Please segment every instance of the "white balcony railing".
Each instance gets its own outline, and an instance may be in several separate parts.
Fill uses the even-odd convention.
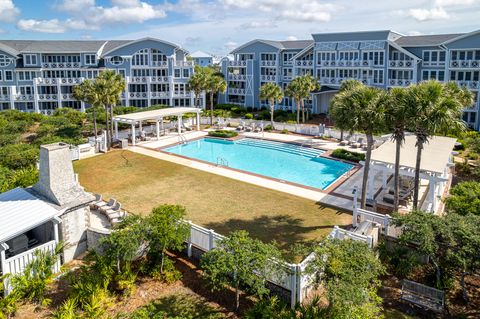
[[[453,68],[479,68],[480,64],[480,61],[478,60],[454,60],[450,61],[450,67]]]
[[[247,76],[243,74],[234,74],[230,73],[228,76],[228,79],[234,81],[246,81]]]
[[[37,85],[59,85],[57,84],[66,85],[77,85],[83,82],[85,78],[35,78],[33,82]]]
[[[247,63],[247,61],[230,61],[228,65],[232,67],[246,67]]]
[[[193,62],[191,61],[176,61],[175,66],[180,67],[191,67],[193,66]]]
[[[41,109],[43,110],[39,110],[40,113],[44,115],[53,115],[55,111],[55,109]]]
[[[150,92],[150,98],[156,99],[159,98],[169,98],[169,92]]]
[[[283,77],[282,75],[282,80],[285,81],[290,81],[294,78],[293,77],[292,75],[284,75]]]
[[[389,67],[400,68],[412,68],[414,67],[414,63],[413,60],[390,60],[388,63]]]
[[[58,94],[37,94],[39,102],[40,101],[54,101],[58,100]]]
[[[59,68],[80,68],[81,64],[80,62],[59,62],[57,63],[42,63],[42,68],[50,68],[54,69]]]
[[[261,75],[261,81],[274,82],[278,81],[277,80],[277,76],[275,75]]]
[[[5,259],[3,273],[8,274],[14,275],[23,272],[28,263],[34,259],[34,254],[36,250],[40,251],[53,253],[55,251],[56,243],[53,239],[53,241],[48,242],[39,246],[35,247],[20,254],[13,256],[9,258]],[[54,273],[58,273],[60,270],[60,265],[58,261],[52,269]],[[41,111],[47,111],[46,109]]]
[[[298,60],[296,61],[295,62],[295,66],[300,67],[313,67],[313,61],[311,60]]]
[[[457,81],[458,84],[463,87],[470,89],[478,90],[480,86],[480,82],[478,81]]]
[[[14,97],[15,100],[18,101],[33,101],[34,99],[34,95],[32,94],[16,94]]]
[[[129,92],[128,96],[129,96],[130,99],[147,99],[149,95],[148,96],[148,92]]]
[[[0,101],[10,101],[10,95],[0,95]]]
[[[228,94],[233,95],[244,95],[246,94],[246,90],[245,89],[237,88],[229,88],[228,90]]]
[[[190,92],[173,92],[173,97],[176,98],[190,98],[192,97],[192,93]]]
[[[412,79],[389,79],[388,82],[389,86],[394,86],[405,87],[410,85],[414,82],[413,81]]]
[[[166,67],[168,66],[168,62],[166,61],[152,61],[151,64],[153,67]]]
[[[321,83],[324,84],[340,84],[342,80],[341,78],[331,77],[321,77],[320,80]]]
[[[261,66],[268,67],[273,67],[278,65],[276,64],[278,64],[276,60],[261,60],[260,63]]]
[[[140,76],[134,77],[136,76],[132,77],[126,77],[127,84],[128,83],[168,83],[169,81],[169,77],[167,76],[152,76],[154,77],[146,76]]]
[[[74,94],[67,93],[64,93],[60,94],[61,99],[64,100],[76,100],[73,95]]]

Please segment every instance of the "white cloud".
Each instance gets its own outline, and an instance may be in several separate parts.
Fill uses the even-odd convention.
[[[439,7],[438,8],[424,9],[416,8],[418,9],[410,9],[408,12],[408,16],[409,16],[421,22],[423,21],[436,20],[441,20],[448,19],[450,18],[450,14],[446,12],[443,8]]]
[[[408,30],[407,35],[412,36],[418,36],[423,34],[423,33],[418,31],[412,30],[413,31],[409,31]]]
[[[76,13],[78,12],[82,12],[82,11],[95,6],[95,0],[72,0],[66,1],[64,0],[55,6],[56,9],[61,11],[68,12]]]
[[[35,32],[52,33],[62,33],[66,31],[66,27],[57,19],[45,20],[22,19],[17,22],[17,26],[20,30],[27,31]]]
[[[474,0],[435,0],[435,6],[441,7],[446,6],[452,6],[471,5],[473,4],[478,1]]]
[[[224,44],[224,48],[228,50],[228,51],[232,51],[233,50],[237,47],[238,47],[238,43],[233,41],[229,41]]]
[[[274,28],[278,26],[272,21],[249,21],[251,22],[244,23],[241,25],[240,26],[241,29],[249,29],[268,28]]]
[[[289,36],[285,39],[288,41],[295,41],[299,39],[295,36]]]
[[[14,4],[12,0],[0,0],[0,21],[3,23],[10,22],[14,22],[17,18],[20,13],[20,11]]]

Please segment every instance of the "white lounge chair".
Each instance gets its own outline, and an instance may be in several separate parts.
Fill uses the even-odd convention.
[[[363,140],[364,140],[363,138],[359,138],[357,141],[357,142],[351,144],[351,147],[354,148],[361,148],[363,144]]]

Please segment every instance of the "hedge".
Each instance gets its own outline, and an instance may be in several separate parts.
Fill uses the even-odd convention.
[[[346,160],[357,163],[365,160],[365,154],[354,152],[349,151],[344,149],[337,149],[333,151],[331,155],[332,157],[341,159]]]
[[[234,137],[238,135],[238,133],[234,131],[224,130],[217,130],[213,131],[209,131],[208,134],[208,135],[214,137],[226,138],[230,138]]]

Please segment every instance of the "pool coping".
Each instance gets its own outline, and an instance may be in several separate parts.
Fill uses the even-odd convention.
[[[183,144],[177,141],[176,143],[168,144],[158,148],[149,148],[145,146],[138,145],[138,147],[154,151],[168,155],[192,161],[215,166],[241,173],[285,184],[310,190],[346,199],[351,199],[350,196],[337,193],[334,191],[350,177],[356,173],[361,168],[360,164],[335,158],[328,156],[332,151],[320,148],[314,148],[325,152],[319,156],[331,160],[346,163],[352,165],[353,167],[341,175],[331,183],[324,189],[314,187],[275,178],[247,171],[217,164],[202,160],[177,154],[166,151],[163,149]],[[277,140],[275,139],[265,138],[247,137],[243,136],[243,138],[248,138],[260,140],[272,141],[295,145],[303,147],[308,147],[295,142]],[[204,136],[189,139],[187,142],[191,142],[202,139],[208,138],[222,140],[233,141],[227,138],[223,138]]]

